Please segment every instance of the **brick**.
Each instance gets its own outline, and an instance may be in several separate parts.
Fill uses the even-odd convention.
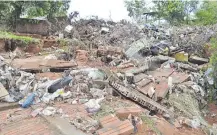
[[[134,129],[134,128],[129,120],[124,120],[126,121],[123,121],[117,124],[113,125],[109,127],[103,128],[97,131],[97,134],[100,135],[129,135],[133,133]]]
[[[99,121],[101,126],[104,127],[109,127],[111,125],[119,123],[120,121],[118,118],[118,117],[111,115],[107,115],[109,116],[106,116],[100,119]]]
[[[156,97],[161,99],[165,97],[167,94],[169,90],[168,81],[168,79],[164,78],[162,78],[158,81],[160,81],[158,85],[157,83],[155,86],[155,91]]]
[[[116,114],[119,118],[124,119],[129,118],[127,117],[131,114],[132,115],[136,115],[137,116],[142,113],[142,109],[137,107],[127,107],[125,108],[121,108],[116,110]]]
[[[186,81],[190,78],[188,74],[184,73],[177,72],[173,72],[172,76],[171,74],[172,80],[172,82],[173,84],[182,83]]]

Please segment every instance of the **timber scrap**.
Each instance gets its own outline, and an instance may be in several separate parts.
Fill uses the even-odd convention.
[[[165,107],[164,107],[158,103],[144,95],[138,91],[134,89],[135,90],[133,90],[129,88],[127,88],[113,81],[109,82],[110,83],[108,84],[124,96],[131,99],[132,100],[150,109],[150,110],[154,110],[161,114],[167,114],[171,117],[173,117],[174,116],[172,112],[170,111]]]

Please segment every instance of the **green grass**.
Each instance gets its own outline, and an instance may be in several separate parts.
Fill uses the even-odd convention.
[[[26,36],[18,36],[13,34],[13,33],[2,31],[0,31],[0,39],[12,39],[21,41],[25,44],[28,45],[30,43],[38,43],[41,41],[38,39]]]
[[[154,131],[157,135],[161,135],[161,132],[156,128],[155,123],[152,119],[143,114],[142,116],[141,114],[141,118],[143,122],[147,124],[150,129]]]

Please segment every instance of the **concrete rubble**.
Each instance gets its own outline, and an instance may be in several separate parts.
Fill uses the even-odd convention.
[[[189,49],[183,42],[177,41],[177,38],[188,38],[179,35],[183,35],[181,31],[177,30],[176,35],[172,34],[165,34],[166,30],[164,31],[154,32],[145,28],[141,29],[134,25],[124,21],[119,23],[95,19],[88,20],[80,20],[70,28],[66,28],[70,40],[67,45],[68,50],[61,54],[52,52],[51,55],[43,56],[34,56],[29,58],[15,59],[11,61],[0,56],[0,100],[3,102],[18,102],[24,109],[30,106],[41,105],[31,113],[32,118],[42,114],[44,117],[53,116],[58,116],[68,120],[72,125],[86,133],[101,135],[111,134],[124,135],[129,135],[136,132],[140,132],[144,121],[141,119],[143,115],[157,114],[169,121],[176,127],[180,128],[185,125],[196,129],[209,127],[209,123],[202,117],[206,114],[201,113],[207,104],[207,92],[205,86],[204,73],[199,73],[198,65],[210,62],[204,54],[198,55],[199,51],[194,53],[199,56],[191,56],[188,62],[183,62],[177,61],[174,54],[184,51],[189,54]],[[80,106],[84,106],[85,112],[89,115],[83,116],[77,115],[73,120],[69,118],[62,108],[54,107],[59,103]],[[113,110],[96,119],[97,114],[104,113],[103,108],[107,102],[114,103],[116,99],[124,100],[123,98],[136,106],[132,107],[120,107]],[[198,33],[196,37],[202,35]],[[75,38],[77,45],[74,44]],[[148,109],[149,114],[145,113]],[[193,31],[192,29],[185,32]],[[211,128],[209,129],[214,132]]]

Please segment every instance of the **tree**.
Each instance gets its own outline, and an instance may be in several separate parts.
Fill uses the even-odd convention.
[[[129,11],[128,15],[133,18],[136,22],[141,23],[143,22],[143,17],[142,19],[143,13],[144,13],[148,11],[149,10],[146,6],[145,0],[127,0],[125,1],[125,5],[127,8],[128,13]]]
[[[56,16],[62,15],[66,15],[66,12],[69,7],[69,1],[54,1],[51,0],[47,1],[4,1],[0,3],[0,19],[4,19],[7,20],[8,24],[14,27],[21,15],[26,15],[31,18],[31,17],[42,16],[47,16],[48,20],[50,20],[54,18]],[[5,15],[3,14],[6,13]]]
[[[185,19],[187,24],[189,24],[190,18],[191,20],[190,15],[196,11],[198,7],[199,1],[193,1],[195,0],[191,1],[193,0],[189,1],[184,1],[184,11],[186,19]]]
[[[169,22],[170,24],[175,25],[185,23],[189,24],[190,16],[191,14],[196,11],[198,3],[200,2],[196,1],[192,1],[176,0],[156,1],[156,0],[153,1],[154,5],[153,7],[149,7],[148,9],[147,5],[144,0],[130,0],[126,1],[125,1],[128,12],[129,12],[129,16],[134,18],[138,22],[139,19],[140,21],[144,12],[154,13],[149,15],[153,18],[163,19]]]
[[[155,4],[154,8],[158,13],[158,18],[161,18],[167,20],[170,24],[175,25],[177,25],[183,23],[188,23],[189,21],[189,16],[192,12],[196,10],[198,2],[196,1],[191,1],[173,0],[169,0],[165,1],[153,1],[154,5]]]
[[[197,19],[197,23],[205,25],[211,25],[217,23],[217,1],[205,1],[201,7],[201,8],[196,14]]]

